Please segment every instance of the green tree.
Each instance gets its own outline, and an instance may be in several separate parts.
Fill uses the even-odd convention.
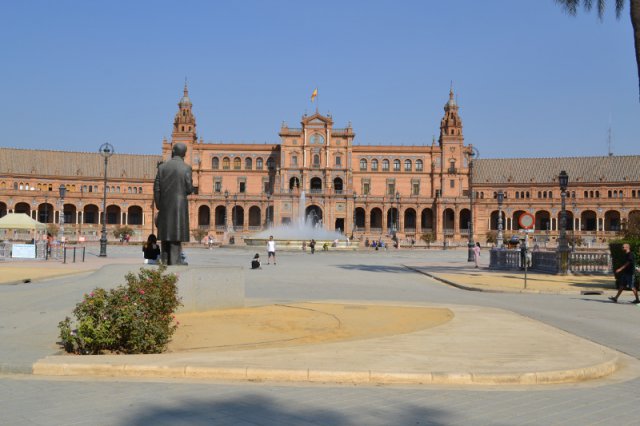
[[[202,242],[203,238],[208,234],[207,230],[199,228],[194,228],[191,233],[193,237],[198,243]]]
[[[597,8],[599,19],[603,18],[606,6],[606,0],[555,0],[565,11],[574,16],[576,15],[579,7],[582,4],[587,11],[590,11],[595,4]],[[635,51],[637,67],[639,90],[640,88],[640,0],[629,0],[630,4],[630,17],[634,35]],[[625,0],[615,0],[616,17],[619,19],[624,8]]]
[[[119,226],[119,225],[114,228],[113,233],[113,234],[116,238],[120,239],[124,238],[125,235],[129,235],[129,236],[133,235],[134,230],[130,227],[127,225]]]
[[[47,226],[47,233],[52,235],[53,236],[57,236],[59,232],[59,226],[56,224],[52,223],[48,223]]]
[[[428,246],[430,248],[431,243],[435,241],[434,235],[431,233],[425,233],[423,234],[422,234],[421,238]]]

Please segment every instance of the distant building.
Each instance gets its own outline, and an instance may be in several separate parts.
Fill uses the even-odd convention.
[[[439,243],[467,244],[472,207],[474,212],[474,240],[483,241],[498,228],[497,191],[504,190],[503,225],[505,238],[519,231],[518,218],[525,211],[535,216],[535,238],[553,243],[558,234],[561,197],[557,174],[566,169],[570,178],[567,195],[568,227],[570,234],[594,241],[602,241],[616,233],[632,215],[640,215],[640,156],[503,159],[472,159],[473,146],[464,144],[462,120],[452,90],[445,106],[438,140],[424,146],[354,145],[355,133],[350,124],[343,128],[335,128],[332,116],[317,113],[303,116],[299,127],[280,126],[280,144],[240,144],[206,143],[197,137],[196,122],[186,85],[174,120],[171,141],[162,141],[162,156],[115,154],[109,159],[106,218],[108,228],[126,224],[135,230],[134,238],[143,239],[154,230],[153,181],[158,163],[169,158],[173,143],[182,142],[189,146],[186,161],[193,166],[193,181],[198,191],[190,197],[191,227],[201,229],[221,240],[249,235],[271,224],[289,223],[304,217],[328,229],[335,229],[359,238],[387,238],[395,232],[401,240],[419,239],[424,234],[430,234]],[[10,212],[23,212],[44,223],[58,223],[63,210],[66,238],[74,240],[81,235],[88,240],[98,240],[101,228],[104,161],[98,153],[27,150],[0,147],[0,216]],[[67,186],[64,208],[59,205],[58,186]],[[474,196],[471,208],[468,177],[471,170]]]

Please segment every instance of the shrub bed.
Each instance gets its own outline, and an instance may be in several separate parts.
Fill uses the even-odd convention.
[[[85,294],[83,300],[77,304],[73,312],[76,328],[74,330],[71,318],[67,317],[59,323],[61,343],[67,352],[81,354],[100,354],[106,351],[125,354],[148,353],[160,353],[165,349],[177,327],[174,321],[174,312],[180,305],[177,289],[177,278],[175,274],[165,274],[166,267],[162,266],[158,268],[142,268],[136,276],[132,273],[126,275],[127,284],[110,290],[97,288],[89,294]]]

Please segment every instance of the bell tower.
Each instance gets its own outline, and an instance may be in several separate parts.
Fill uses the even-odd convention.
[[[192,111],[192,104],[189,97],[187,84],[185,80],[183,96],[178,104],[179,109],[175,116],[173,126],[171,141],[172,145],[178,142],[186,143],[188,150],[191,150],[191,145],[197,142],[196,127],[196,121]]]
[[[441,121],[440,130],[440,145],[442,146],[446,143],[453,143],[462,142],[463,138],[462,129],[462,122],[458,114],[458,110],[459,108],[454,97],[453,87],[450,88],[449,99],[444,108],[445,113]]]
[[[464,139],[462,129],[462,121],[458,113],[459,108],[456,102],[452,85],[450,89],[449,98],[448,102],[444,106],[444,115],[441,121],[439,140],[439,144],[441,151],[440,169],[442,197],[454,197],[462,195],[462,188],[465,184],[460,179],[461,170],[466,167],[464,155]]]

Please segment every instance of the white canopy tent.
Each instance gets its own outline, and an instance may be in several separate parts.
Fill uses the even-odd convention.
[[[14,236],[20,235],[22,238],[26,232],[30,234],[32,230],[36,234],[42,234],[46,233],[47,226],[31,218],[26,213],[10,213],[0,218],[0,227],[1,235],[5,236],[9,236],[9,232],[13,230]]]

